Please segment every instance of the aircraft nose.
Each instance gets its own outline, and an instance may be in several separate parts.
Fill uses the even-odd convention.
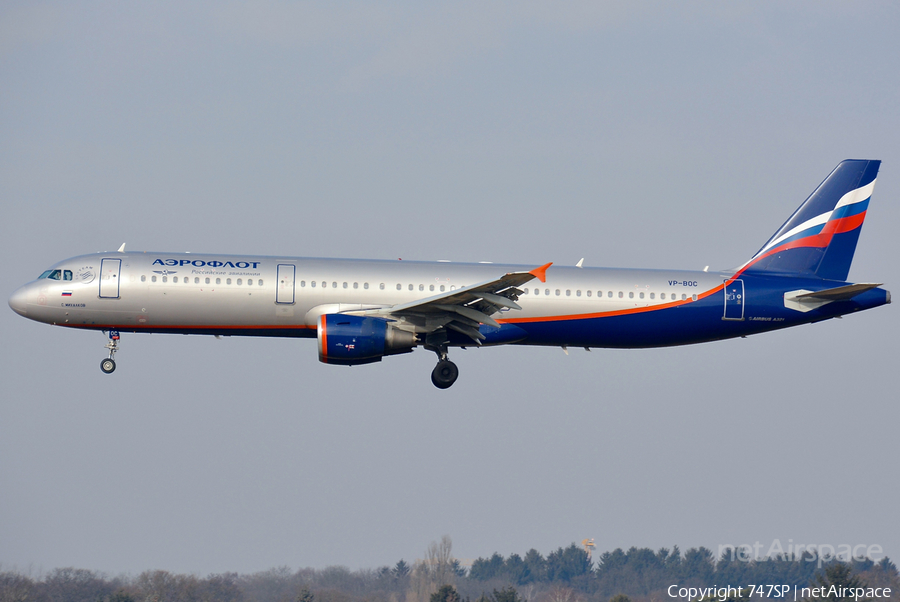
[[[11,309],[20,315],[25,316],[27,315],[27,294],[26,287],[21,287],[13,293],[8,302]]]

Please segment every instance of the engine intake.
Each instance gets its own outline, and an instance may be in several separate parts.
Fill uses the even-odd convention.
[[[417,343],[416,334],[392,327],[385,319],[341,314],[325,314],[319,317],[317,329],[319,360],[323,363],[345,365],[357,365],[381,361],[384,356],[411,352]]]

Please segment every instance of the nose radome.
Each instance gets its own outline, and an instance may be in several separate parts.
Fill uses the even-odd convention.
[[[27,311],[26,307],[27,303],[27,293],[25,287],[21,287],[12,294],[8,301],[10,308],[17,313],[24,316],[27,315]]]

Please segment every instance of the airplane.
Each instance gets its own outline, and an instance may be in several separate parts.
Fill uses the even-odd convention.
[[[327,364],[356,365],[382,361],[383,357],[411,352],[419,346],[438,355],[431,382],[442,390],[456,382],[459,368],[449,360],[449,349],[473,346],[524,345],[595,348],[645,348],[684,345],[740,337],[834,318],[891,303],[890,293],[878,284],[846,281],[881,161],[846,160],[841,162],[754,256],[736,269],[720,272],[582,267],[534,266],[391,260],[314,258],[124,251],[83,255],[61,261],[13,293],[8,304],[17,314],[42,323],[107,333],[108,356],[100,362],[103,373],[113,373],[121,332],[316,338],[319,360]]]

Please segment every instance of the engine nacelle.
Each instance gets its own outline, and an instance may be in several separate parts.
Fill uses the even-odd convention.
[[[356,365],[381,361],[383,356],[411,352],[417,343],[416,334],[394,328],[385,319],[341,314],[325,314],[319,317],[317,328],[319,360],[324,363],[346,365]]]

